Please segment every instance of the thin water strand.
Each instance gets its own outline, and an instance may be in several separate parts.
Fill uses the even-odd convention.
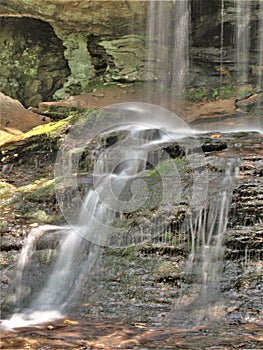
[[[249,61],[250,41],[250,29],[251,5],[251,1],[236,0],[237,16],[237,31],[236,35],[237,37],[237,55],[236,59],[237,65],[237,80],[240,84],[244,84],[248,83],[248,71],[249,67],[248,65]]]

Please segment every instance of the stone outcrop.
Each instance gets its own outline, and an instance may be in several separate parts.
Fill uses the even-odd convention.
[[[210,1],[204,0],[200,6],[195,6],[196,1],[192,1],[193,5],[191,9],[192,21],[192,43],[191,52],[193,68],[191,84],[195,86],[204,86],[212,88],[216,86],[220,86],[220,82],[229,86],[234,82],[241,84],[254,83],[256,86],[262,84],[262,52],[260,57],[260,50],[262,51],[262,28],[260,31],[260,23],[263,9],[260,0],[246,1],[237,2],[233,0],[225,0],[224,3],[216,0]]]
[[[139,36],[131,35],[127,35],[119,39],[110,41],[103,41],[99,44],[104,47],[108,55],[112,58],[111,63],[112,68],[108,65],[107,74],[107,79],[111,81],[113,80],[118,81],[142,81],[146,80],[144,61],[146,52],[145,51],[145,41]]]
[[[7,1],[2,1],[0,7],[0,16],[10,16],[27,17],[39,19],[48,23],[53,27],[66,30],[87,32],[96,35],[113,35],[117,37],[127,34],[131,32],[131,25],[137,31],[144,28],[145,15],[146,11],[147,0],[140,1],[126,0],[109,1],[93,0],[36,0],[32,1],[24,0],[9,0]]]
[[[14,133],[13,129],[17,129],[23,132],[26,132],[36,126],[45,123],[39,117],[38,115],[25,109],[22,104],[18,101],[6,96],[0,92],[0,129]]]
[[[124,0],[112,1],[90,1],[52,0],[22,1],[12,0],[0,3],[0,24],[1,28],[0,43],[0,89],[5,93],[19,100],[27,106],[36,106],[39,102],[52,99],[55,92],[55,98],[61,98],[82,92],[90,84],[105,81],[104,74],[109,74],[113,66],[115,78],[118,74],[120,81],[123,77],[127,80],[134,81],[142,72],[130,73],[131,58],[128,57],[127,69],[125,61],[120,62],[118,56],[115,63],[115,53],[109,48],[116,45],[116,40],[132,32],[139,34],[145,31],[147,1],[129,1]],[[123,51],[131,52],[133,42],[142,43],[139,39],[130,40],[124,39],[122,43]],[[140,60],[145,51],[142,47],[142,51],[135,55],[136,61]]]
[[[157,43],[159,32],[148,41],[146,33],[147,27],[147,17],[149,0],[136,1],[130,0],[103,1],[99,0],[38,0],[34,1],[22,0],[1,1],[0,8],[0,88],[2,92],[20,100],[25,106],[37,106],[39,102],[63,98],[81,93],[99,84],[106,82],[132,82],[158,79],[158,71],[145,72],[145,66],[151,67],[155,59],[159,69],[165,68],[172,83],[177,79],[162,62],[163,57],[172,55],[172,48],[163,47],[151,57],[146,58],[145,51],[151,42]],[[229,0],[222,2],[215,0],[203,0],[201,4],[197,1],[189,0],[191,10],[190,29],[191,45],[189,50],[191,66],[186,84],[194,99],[201,100],[206,96],[213,98],[228,98],[234,94],[236,85],[250,84],[262,88],[262,30],[260,29],[263,7],[260,0],[245,2]],[[172,19],[173,7],[168,13],[171,29],[167,36],[173,37],[174,24],[178,22],[177,12]],[[167,94],[168,88],[162,87]],[[167,5],[174,6],[172,1]],[[180,38],[176,44],[180,46]]]

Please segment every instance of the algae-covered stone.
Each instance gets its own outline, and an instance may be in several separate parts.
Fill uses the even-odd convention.
[[[108,80],[122,81],[131,82],[137,81],[141,81],[145,80],[146,76],[145,69],[145,42],[143,38],[137,35],[126,35],[121,38],[116,40],[107,41],[103,41],[99,44],[106,49],[107,54],[111,57],[111,61],[108,66],[107,71]]]
[[[84,117],[77,112],[73,113],[66,118],[57,122],[48,123],[34,128],[28,132],[19,136],[15,136],[7,142],[0,143],[0,150],[2,154],[0,159],[3,164],[6,164],[19,161],[19,163],[28,162],[35,165],[37,168],[40,161],[49,159],[51,161],[55,160],[56,153],[60,145],[60,143],[71,126],[78,121],[80,117],[86,118],[90,110],[86,110]]]
[[[7,206],[14,203],[20,199],[21,197],[17,191],[16,187],[6,182],[2,181],[0,181],[0,208],[4,209]]]
[[[67,81],[64,85],[62,89],[56,91],[54,97],[60,99],[76,94],[81,93],[87,87],[90,82],[95,76],[95,72],[87,46],[87,34],[79,32],[57,31],[58,36],[63,40],[63,44],[66,48],[65,53],[64,53],[69,65],[71,73]]]
[[[19,192],[23,194],[24,199],[29,199],[32,201],[37,201],[41,202],[46,201],[50,201],[53,196],[54,198],[54,185],[55,179],[50,179],[52,180],[46,179],[40,179],[29,185],[25,186],[19,188]]]

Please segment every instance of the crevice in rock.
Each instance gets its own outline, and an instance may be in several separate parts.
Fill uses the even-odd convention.
[[[112,61],[112,58],[107,54],[106,49],[102,46],[100,44],[101,38],[98,36],[92,34],[88,37],[87,46],[88,50],[91,56],[91,60],[93,65],[96,72],[97,73],[95,73],[98,78],[104,79],[103,77],[106,72],[108,66],[110,66],[110,62]]]

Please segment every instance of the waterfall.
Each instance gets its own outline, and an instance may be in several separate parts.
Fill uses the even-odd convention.
[[[149,85],[147,95],[149,101],[156,103],[160,105],[169,104],[172,99],[179,100],[183,99],[187,75],[189,67],[189,39],[190,17],[190,6],[188,0],[180,1],[158,1],[152,0],[149,2],[147,32],[148,46],[148,53],[147,62],[148,80],[155,82]]]
[[[192,244],[191,252],[189,256],[187,271],[193,272],[195,270],[199,280],[201,281],[201,291],[200,296],[203,300],[202,305],[209,305],[209,300],[214,301],[218,300],[218,296],[222,269],[222,260],[224,252],[224,234],[227,228],[229,207],[231,203],[233,187],[233,178],[237,172],[236,167],[232,164],[236,165],[236,161],[234,161],[228,165],[225,174],[218,192],[211,195],[211,198],[206,207],[195,213],[194,218],[191,218],[190,223],[191,240]]]
[[[221,49],[220,56],[220,83],[222,86],[223,80],[223,67],[224,63],[223,59],[224,53],[224,13],[225,7],[224,0],[221,0],[221,30],[220,37],[221,35],[220,41],[221,41],[220,45]]]
[[[239,84],[248,84],[248,66],[249,62],[250,40],[250,28],[251,6],[251,1],[236,0],[237,16],[237,27],[236,38],[237,54],[236,58],[237,72],[237,80]]]
[[[106,128],[105,134],[120,133],[120,141],[113,144],[109,147],[104,146],[103,133],[97,134],[97,140],[101,140],[93,172],[93,185],[83,199],[79,211],[76,207],[77,215],[77,222],[61,228],[50,226],[43,227],[33,230],[30,234],[21,255],[18,265],[19,269],[15,283],[19,284],[15,291],[16,309],[12,318],[3,322],[5,326],[16,327],[43,322],[65,314],[79,297],[83,289],[89,289],[90,274],[94,271],[102,256],[103,248],[109,246],[113,247],[128,246],[151,240],[164,229],[165,223],[160,215],[161,225],[154,227],[153,223],[148,223],[148,228],[129,231],[121,222],[126,213],[133,213],[145,207],[154,208],[151,195],[159,197],[159,187],[148,188],[147,175],[151,170],[155,169],[160,162],[164,162],[165,173],[160,175],[162,182],[162,193],[158,201],[158,209],[160,213],[165,213],[166,208],[176,204],[180,200],[181,190],[181,183],[175,160],[162,148],[170,144],[177,144],[184,149],[189,165],[193,172],[193,195],[189,200],[189,204],[202,200],[206,193],[206,178],[203,172],[201,182],[199,169],[204,166],[203,156],[198,143],[190,129],[174,114],[162,108],[146,104],[119,104],[100,112],[100,121],[109,120],[109,114],[114,114],[119,121],[119,114],[124,114],[129,123],[116,125],[112,128]],[[33,285],[30,294],[24,297],[20,285],[26,285],[27,270],[34,264],[32,257],[36,251],[36,243],[40,237],[44,239],[48,230],[53,230],[53,237],[57,232],[59,241],[56,247],[56,253],[51,267],[47,269],[42,277],[43,283]],[[71,149],[76,147],[77,140],[71,139],[72,135],[68,135],[65,144],[61,146],[62,150],[67,149],[66,154],[62,151],[56,162],[57,178],[65,177],[63,191],[68,184],[68,175],[76,178],[75,174],[78,163],[77,159],[73,159]],[[89,128],[89,123],[84,126],[76,125],[75,130],[71,130],[72,134],[87,144]],[[141,122],[135,123],[129,121],[136,119]],[[63,166],[67,167],[63,174]],[[93,112],[96,117],[98,112]],[[151,124],[146,123],[151,119]],[[66,220],[67,210],[64,215]],[[101,113],[105,113],[103,119]]]
[[[14,301],[17,307],[21,306],[23,298],[24,290],[23,292],[24,284],[24,271],[26,268],[27,264],[29,264],[36,245],[37,240],[47,231],[53,231],[53,235],[60,231],[65,229],[65,227],[54,226],[50,225],[43,225],[45,226],[38,227],[31,230],[25,242],[21,251],[19,259],[17,265],[15,280],[15,293],[14,295],[15,299]]]
[[[199,210],[193,211],[187,224],[187,229],[190,234],[191,247],[188,259],[184,273],[184,278],[191,281],[191,297],[187,297],[184,290],[181,297],[175,303],[174,308],[168,316],[168,322],[175,322],[177,326],[184,327],[191,326],[209,321],[210,322],[222,317],[223,301],[223,296],[220,290],[220,282],[222,277],[223,267],[224,245],[224,237],[228,222],[228,215],[235,183],[235,179],[239,171],[239,165],[237,160],[231,160],[227,165],[221,184],[211,192],[205,206]]]

